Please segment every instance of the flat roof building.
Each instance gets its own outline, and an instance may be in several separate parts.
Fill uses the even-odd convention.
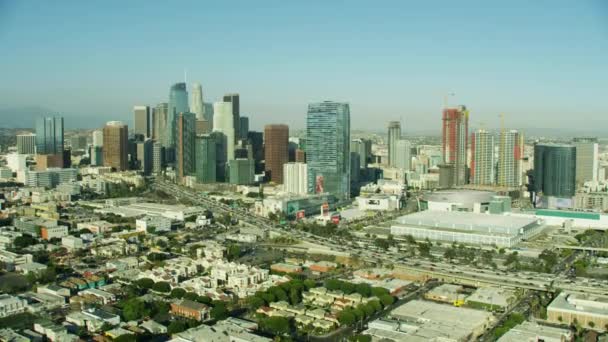
[[[398,236],[410,235],[419,240],[429,239],[434,240],[479,245],[496,245],[502,247],[511,247],[522,241],[530,238],[539,233],[544,227],[544,221],[531,217],[523,217],[456,212],[441,212],[423,211],[399,217],[391,227],[391,234]]]
[[[604,329],[608,324],[608,297],[584,294],[562,292],[555,298],[547,308],[547,320],[554,323],[571,324],[576,320],[581,326],[586,327]]]

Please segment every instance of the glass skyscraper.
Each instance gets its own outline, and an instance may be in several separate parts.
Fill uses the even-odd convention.
[[[217,181],[216,172],[217,172],[216,157],[217,148],[215,138],[210,135],[197,135],[195,142],[195,160],[196,164],[195,169],[195,174],[196,178],[199,183],[213,183]]]
[[[576,156],[576,149],[573,145],[557,144],[536,144],[534,148],[534,170],[533,175],[534,188],[537,193],[541,193],[545,196],[549,196],[563,198],[572,198],[575,194]]]
[[[178,180],[182,180],[186,176],[194,175],[195,169],[195,132],[196,118],[194,113],[180,112],[176,118],[176,170]]]
[[[167,139],[171,147],[175,147],[176,143],[176,118],[179,113],[184,113],[189,112],[188,99],[188,95],[186,87],[186,83],[180,82],[182,83],[177,83],[171,86],[169,96],[169,103],[167,119],[168,132]]]
[[[328,101],[317,103],[309,104],[307,118],[307,144],[306,148],[307,156],[307,184],[309,193],[329,193],[343,200],[350,198],[350,113],[348,104]]]
[[[64,124],[63,117],[41,117],[36,122],[36,154],[56,155],[63,154],[64,146]]]

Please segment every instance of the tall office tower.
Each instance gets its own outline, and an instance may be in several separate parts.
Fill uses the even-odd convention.
[[[169,96],[167,120],[167,138],[168,146],[175,148],[176,144],[176,118],[179,113],[184,113],[189,112],[188,99],[188,95],[186,87],[186,84],[182,82],[183,83],[177,83],[171,86]]]
[[[548,196],[562,198],[570,198],[575,195],[576,159],[576,149],[573,145],[557,144],[536,144],[534,147],[534,159],[533,182],[535,192]]]
[[[96,147],[102,147],[103,145],[103,130],[96,130],[92,132],[92,145]]]
[[[136,143],[137,153],[137,159],[138,169],[146,176],[150,175],[152,171],[153,165],[153,139],[147,139],[143,141],[139,141]]]
[[[360,160],[359,163],[361,169],[366,169],[367,165],[371,158],[371,141],[367,139],[353,139],[351,142],[351,152],[356,152]]]
[[[599,162],[598,157],[599,151],[597,138],[585,137],[578,137],[573,139],[573,144],[576,149],[576,180],[577,186],[582,186],[587,181],[597,181],[599,172]]]
[[[399,121],[390,121],[388,127],[388,164],[392,167],[396,167],[396,142],[401,139],[401,125]]]
[[[153,110],[153,118],[154,118],[152,134],[152,138],[157,141],[160,142],[163,147],[167,147],[170,146],[168,138],[168,113],[169,103],[159,103]]]
[[[213,118],[214,114],[213,103],[208,103],[204,102],[203,104],[204,110],[204,120],[207,120],[210,124],[212,128],[213,126]]]
[[[164,148],[160,142],[156,141],[153,142],[152,151],[152,173],[156,175],[162,174],[161,173],[163,168],[164,162]]]
[[[411,144],[408,140],[398,139],[395,144],[395,163],[394,167],[405,171],[409,171],[411,167]]]
[[[196,123],[196,133],[197,135],[204,134],[208,134],[212,131],[212,127],[209,121],[205,120],[198,120],[197,118]]]
[[[196,117],[194,113],[179,113],[176,118],[176,171],[177,179],[181,181],[186,176],[194,175],[195,170],[195,142],[196,132],[195,134]]]
[[[38,119],[36,122],[36,158],[37,170],[45,170],[49,167],[58,167],[60,168],[64,166],[64,122],[62,117],[44,117]]]
[[[304,150],[299,148],[295,150],[295,162],[301,163],[305,163],[306,161],[306,154]]]
[[[466,183],[467,154],[468,134],[468,123],[469,113],[465,106],[461,106],[454,108],[445,108],[443,112],[442,145],[443,163],[453,165],[453,185],[462,185]]]
[[[227,145],[228,141],[227,136],[223,133],[219,131],[213,131],[210,135],[213,139],[215,143],[216,149],[216,154],[215,152],[216,160],[216,180],[219,182],[225,182],[227,177],[226,169],[228,160],[227,155]]]
[[[103,139],[104,143],[103,148],[103,158],[104,166],[108,166],[114,168],[119,171],[123,171],[128,169],[128,126],[120,121],[109,121],[103,129]]]
[[[291,194],[304,195],[307,193],[307,165],[304,163],[297,162],[293,163],[287,163],[283,165],[284,187],[284,191]]]
[[[283,164],[288,163],[289,129],[287,125],[279,124],[273,125],[266,125],[264,131],[265,170],[267,176],[270,176],[269,180],[278,184],[283,184]]]
[[[485,130],[481,129],[471,134],[471,156],[472,154],[470,169],[470,183],[477,185],[493,185],[495,180],[494,171],[495,162],[494,153],[494,136]]]
[[[133,106],[134,120],[134,134],[139,135],[145,138],[151,137],[151,127],[150,106]]]
[[[226,153],[226,157],[228,161],[234,159],[235,137],[233,109],[233,104],[230,102],[214,102],[214,108],[213,131],[223,133],[226,139],[225,145]],[[238,102],[238,95],[237,97],[237,104]]]
[[[90,148],[90,153],[89,151],[90,157],[90,165],[93,166],[103,166],[103,148],[102,146],[98,146],[92,145]]]
[[[233,125],[234,129],[234,135],[233,139],[236,141],[240,136],[240,98],[238,93],[228,94],[224,95],[223,101],[226,102],[232,103]],[[215,112],[215,107],[214,110]]]
[[[62,155],[64,148],[64,124],[63,117],[45,117],[37,119],[36,123],[36,153],[46,155]]]
[[[249,118],[244,116],[239,118],[239,139],[242,140],[246,140],[248,136],[249,128]]]
[[[358,153],[356,152],[350,152],[350,170],[351,182],[356,183],[360,181],[361,172],[360,163],[360,157]]]
[[[309,104],[307,118],[307,183],[309,193],[329,193],[340,199],[350,199],[350,113],[348,104],[329,101]]]
[[[35,154],[36,152],[36,135],[34,134],[21,134],[16,136],[17,142],[17,153],[22,154]]]
[[[252,131],[248,131],[248,146],[251,146],[252,153],[252,157],[255,162],[255,169],[256,175],[264,171],[263,163],[264,157],[264,138],[262,132]]]
[[[70,139],[70,146],[72,150],[82,150],[86,148],[87,143],[86,136],[77,135],[76,136],[72,136]]]
[[[249,185],[254,183],[254,161],[250,159],[244,158],[240,158],[238,159],[231,160],[228,162],[229,176],[229,183],[237,185]]]
[[[515,130],[501,132],[500,136],[497,172],[497,183],[499,186],[510,187],[518,187],[522,185],[523,169],[523,163],[522,163],[524,148],[524,143],[523,134]]]
[[[203,98],[203,94],[202,87],[200,83],[193,83],[192,88],[192,94],[191,98],[190,111],[196,115],[196,120],[205,120],[205,108]]]
[[[217,148],[215,139],[210,135],[197,135],[195,139],[195,159],[196,163],[195,170],[195,174],[196,178],[199,183],[213,183],[217,181],[216,174],[217,170],[216,155]]]

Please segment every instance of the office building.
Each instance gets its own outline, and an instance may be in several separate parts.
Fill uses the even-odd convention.
[[[255,162],[255,170],[256,174],[263,172],[264,168],[263,166],[264,154],[264,137],[262,132],[252,131],[248,131],[248,145],[251,149],[252,153],[252,157]]]
[[[191,98],[190,111],[195,114],[197,120],[205,120],[205,108],[204,104],[203,95],[202,85],[199,83],[192,83],[192,94]]]
[[[477,185],[493,185],[495,180],[494,169],[495,171],[494,144],[494,136],[485,130],[481,129],[471,134],[471,152],[470,179],[470,183]]]
[[[86,148],[87,144],[87,140],[85,136],[77,135],[75,135],[70,138],[70,144],[71,150],[75,151],[76,150],[83,150]]]
[[[213,183],[217,181],[216,175],[217,169],[216,155],[217,149],[215,138],[210,135],[197,135],[195,139],[195,159],[196,163],[195,170],[195,174],[196,178],[199,183]]]
[[[164,148],[161,143],[157,141],[153,141],[152,148],[152,172],[156,175],[157,175],[161,173],[164,165]]]
[[[293,163],[286,163],[283,165],[284,191],[291,194],[302,195],[307,194],[307,164],[299,162]]]
[[[186,176],[193,175],[195,170],[195,140],[196,134],[195,132],[196,118],[194,113],[182,113],[177,114],[176,121],[176,171],[177,179],[181,180]]]
[[[96,147],[102,147],[103,145],[103,130],[96,130],[92,132],[92,145]]]
[[[226,157],[228,161],[234,159],[235,137],[233,103],[224,101],[225,102],[214,102],[214,108],[213,131],[222,133],[225,137],[226,141],[225,140]],[[236,98],[236,103],[238,103],[238,95]]]
[[[138,168],[145,176],[150,175],[152,171],[153,159],[153,140],[147,139],[143,141],[139,141],[136,143],[137,153],[137,160]]]
[[[523,165],[522,161],[523,157],[524,145],[523,134],[515,130],[501,132],[500,136],[497,173],[497,183],[499,186],[510,187],[518,187],[522,185],[523,169]]]
[[[196,123],[196,133],[197,135],[204,134],[209,134],[212,130],[211,122],[210,122],[206,120],[198,120],[197,118]]]
[[[95,145],[91,146],[89,151],[90,157],[90,165],[93,166],[103,166],[103,147],[99,146],[93,146]]]
[[[75,182],[77,181],[78,170],[70,168],[48,168],[43,171],[26,171],[25,186],[36,187],[54,188],[60,184]]]
[[[401,125],[399,121],[390,121],[388,127],[388,165],[392,167],[396,167],[396,145],[397,141],[401,139]]]
[[[151,125],[150,106],[134,106],[133,110],[134,116],[134,134],[146,138],[151,137]]]
[[[573,145],[555,144],[536,144],[534,147],[534,164],[533,179],[534,189],[536,193],[546,196],[561,198],[569,198],[573,197],[575,193],[576,159],[576,149]]]
[[[283,183],[283,165],[288,162],[289,129],[287,125],[278,125],[266,125],[264,132],[265,169],[267,178],[274,183],[281,184]]]
[[[185,113],[189,112],[188,95],[185,83],[181,82],[182,83],[177,83],[171,86],[169,94],[169,98],[167,120],[167,140],[168,146],[175,148],[176,142],[176,118],[179,113]]]
[[[34,134],[21,134],[16,136],[17,142],[17,153],[22,154],[35,154],[36,152],[36,135]]]
[[[442,157],[444,164],[452,165],[453,175],[451,181],[452,185],[461,185],[466,184],[466,180],[468,135],[468,125],[469,113],[465,106],[460,106],[455,108],[446,108],[443,110],[442,141]]]
[[[299,148],[295,150],[295,162],[301,163],[305,163],[306,161],[306,155],[304,150]]]
[[[168,125],[168,113],[169,103],[160,103],[154,108],[153,113],[153,121],[152,138],[157,141],[160,142],[163,147],[167,147],[171,145],[169,144]]]
[[[120,171],[128,170],[128,126],[120,121],[109,121],[103,129],[103,139],[104,143],[103,150],[103,158],[104,166],[108,166]]]
[[[254,161],[250,159],[236,159],[228,161],[229,175],[229,183],[237,185],[249,185],[254,183]]]
[[[36,154],[44,154],[51,155],[53,154],[62,155],[64,148],[64,122],[62,117],[45,117],[37,119],[36,123]]]
[[[599,160],[598,158],[599,150],[597,138],[591,138],[579,137],[573,139],[573,144],[576,149],[576,183],[579,187],[588,181],[598,181]]]
[[[348,104],[328,101],[317,103],[309,104],[307,118],[307,178],[308,193],[328,193],[340,199],[350,199],[350,113]]]
[[[233,136],[234,144],[240,136],[240,97],[238,93],[228,94],[224,95],[223,100],[225,102],[231,103],[232,112],[233,118],[232,117],[233,127]],[[215,112],[215,107],[214,110]]]
[[[217,131],[213,131],[210,135],[213,139],[215,143],[216,149],[216,180],[219,182],[225,182],[227,177],[226,169],[228,160],[227,153],[227,147],[229,139],[227,137],[224,133]]]
[[[350,171],[351,181],[352,183],[356,183],[360,181],[361,170],[360,167],[360,159],[358,153],[354,152],[350,152]]]
[[[366,169],[368,164],[371,160],[371,141],[368,139],[353,139],[351,142],[351,152],[356,152],[360,160],[359,164],[361,169]]]
[[[409,171],[411,166],[411,143],[407,140],[400,139],[395,142],[394,151],[394,167],[405,171]]]
[[[241,140],[245,140],[248,138],[249,126],[249,118],[242,115],[239,119],[239,139]]]

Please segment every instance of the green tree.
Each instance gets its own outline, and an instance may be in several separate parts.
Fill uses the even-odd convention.
[[[356,317],[354,313],[353,313],[351,309],[346,309],[341,311],[338,315],[338,320],[342,326],[343,325],[348,326],[354,324],[356,321]]]
[[[287,334],[290,332],[290,323],[288,319],[284,317],[274,316],[276,317],[270,317],[265,319],[261,321],[261,329],[271,334],[279,336]]]
[[[127,321],[137,320],[149,314],[149,310],[146,307],[144,302],[137,298],[133,298],[126,301],[124,305],[122,310],[123,318]]]
[[[216,320],[222,320],[228,317],[228,311],[224,302],[216,302],[210,313],[211,317]]]
[[[240,246],[236,244],[231,244],[233,245],[228,246],[227,251],[227,259],[231,261],[237,259],[241,254],[241,250]]]
[[[207,296],[203,295],[199,295],[201,296],[197,296],[195,300],[196,301],[203,304],[210,305],[212,302],[211,298]]]
[[[384,307],[386,307],[394,303],[395,299],[393,296],[389,295],[383,295],[379,297],[379,298]]]
[[[154,286],[154,282],[152,279],[148,278],[141,278],[136,281],[138,286],[145,289],[150,289]]]
[[[186,292],[183,297],[185,299],[187,299],[193,301],[197,301],[198,296],[199,295],[193,292]]]
[[[328,290],[332,290],[333,291],[341,289],[342,285],[342,283],[340,280],[334,279],[327,279],[325,282],[325,286]]]
[[[152,288],[153,291],[164,293],[168,293],[171,291],[171,287],[169,283],[162,281],[155,283]]]
[[[113,342],[136,342],[137,340],[136,335],[132,334],[123,334],[125,335],[121,335],[113,339]]]
[[[295,305],[301,302],[300,291],[294,288],[292,288],[289,293],[290,304]]]
[[[446,249],[444,253],[444,258],[451,260],[455,258],[456,258],[456,254],[457,254],[455,249],[451,247],[450,247]]]
[[[515,251],[511,253],[507,255],[507,256],[504,263],[505,266],[517,264],[519,261],[518,256],[518,252]]]
[[[247,306],[252,310],[256,310],[262,306],[266,305],[265,304],[265,301],[261,298],[257,296],[251,296],[247,298]]]
[[[389,291],[387,289],[380,287],[372,287],[371,289],[372,295],[379,298],[384,295],[389,295]]]
[[[22,249],[30,246],[36,243],[36,240],[31,236],[27,234],[23,234],[23,235],[18,237],[14,239],[13,244],[14,245],[16,249]]]
[[[182,332],[186,330],[187,328],[186,324],[183,321],[179,320],[173,320],[169,325],[167,329],[168,334],[174,334]]]
[[[370,284],[360,283],[355,286],[355,291],[359,294],[364,297],[369,297],[372,293]]]
[[[183,298],[186,293],[186,292],[184,289],[180,288],[175,288],[171,290],[170,296],[173,298],[179,298],[177,299]]]

